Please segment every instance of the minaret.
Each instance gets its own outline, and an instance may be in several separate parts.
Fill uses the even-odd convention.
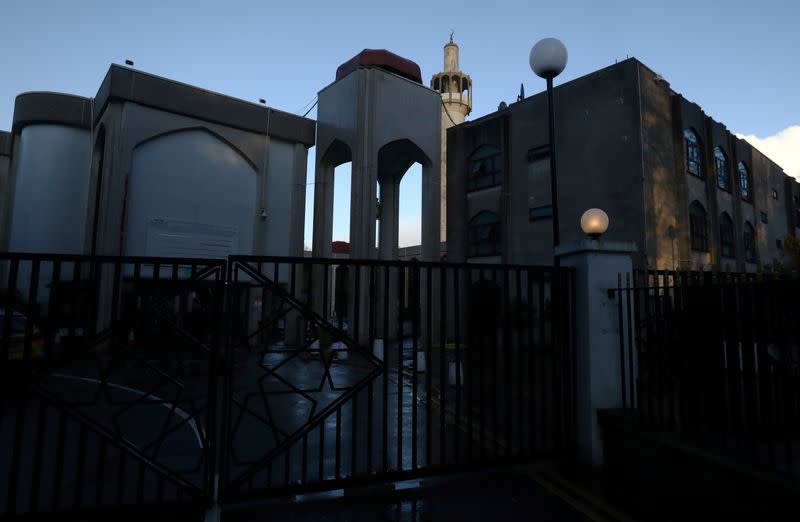
[[[431,82],[431,88],[441,93],[443,104],[441,130],[441,241],[446,241],[446,189],[447,185],[446,166],[446,156],[447,152],[446,143],[447,129],[453,126],[464,122],[467,115],[471,112],[472,100],[472,83],[470,77],[459,70],[459,48],[453,41],[453,34],[451,33],[449,42],[444,47],[444,71],[433,75]]]

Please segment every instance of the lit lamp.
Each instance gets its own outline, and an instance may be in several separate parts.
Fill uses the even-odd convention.
[[[597,208],[593,208],[586,211],[582,216],[580,222],[581,228],[586,235],[595,240],[602,236],[607,231],[609,224],[609,216],[602,210]]]

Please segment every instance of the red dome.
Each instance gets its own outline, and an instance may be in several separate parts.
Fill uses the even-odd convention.
[[[416,82],[422,84],[422,80],[420,67],[416,63],[385,50],[381,50],[365,49],[354,57],[338,67],[336,74],[337,81],[343,78],[358,68],[371,66],[380,68],[401,76]]]

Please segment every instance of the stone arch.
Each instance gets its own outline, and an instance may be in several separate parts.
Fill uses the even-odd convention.
[[[202,126],[189,126],[170,130],[152,135],[140,141],[133,147],[133,151],[151,142],[168,136],[187,132],[198,131],[204,132],[222,142],[244,159],[250,165],[255,172],[259,169],[256,163],[241,149],[226,138],[208,127]]]
[[[126,178],[122,225],[121,251],[127,255],[153,255],[173,257],[225,257],[231,254],[252,254],[254,246],[258,186],[256,166],[242,151],[217,134],[203,127],[190,127],[158,134],[140,142],[132,149],[130,174]],[[206,251],[211,242],[215,247]]]

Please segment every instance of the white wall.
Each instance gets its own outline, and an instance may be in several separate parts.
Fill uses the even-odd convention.
[[[128,182],[125,219],[124,255],[221,258],[231,254],[252,254],[254,225],[257,213],[257,183],[256,172],[250,164],[228,144],[210,133],[200,130],[189,130],[165,135],[139,145],[133,152],[131,170]]]
[[[9,246],[9,251],[72,254],[83,254],[86,223],[91,147],[89,131],[65,126],[44,124],[26,126],[21,133]]]
[[[285,256],[290,254],[290,229],[292,205],[300,202],[292,202],[293,185],[294,144],[273,139],[270,143],[269,150],[268,169],[266,181],[265,209],[266,213],[265,228],[265,255]]]

